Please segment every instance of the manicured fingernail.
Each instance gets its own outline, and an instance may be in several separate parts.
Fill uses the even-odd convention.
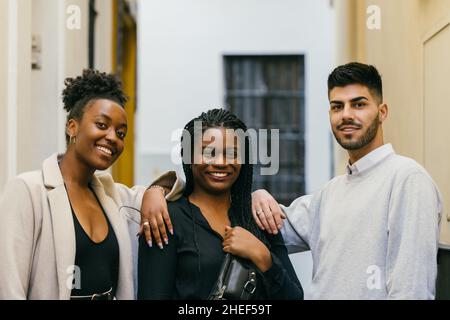
[[[163,247],[162,243],[158,243],[158,247],[161,249],[163,249]]]
[[[147,243],[149,247],[152,247],[152,242],[150,239]]]
[[[169,232],[172,234],[170,235],[174,235],[173,229],[169,229]]]
[[[165,237],[164,241],[167,246],[168,244],[168,239],[166,238]]]
[[[274,235],[278,234],[278,232],[279,231],[275,230],[273,232]]]

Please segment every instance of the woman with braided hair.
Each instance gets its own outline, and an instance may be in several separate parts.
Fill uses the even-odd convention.
[[[140,219],[138,210],[128,213],[123,208],[140,208],[146,197],[146,187],[129,188],[115,183],[109,173],[94,173],[110,168],[123,151],[125,137],[127,133],[127,117],[124,108],[127,98],[122,90],[120,81],[113,75],[85,69],[81,76],[66,79],[63,94],[64,107],[68,114],[66,129],[67,150],[63,155],[54,154],[43,163],[42,170],[22,174],[9,182],[0,200],[0,299],[74,299],[83,300],[106,299],[134,299],[132,244],[127,226],[133,219],[137,225]]]
[[[247,129],[244,123],[231,112],[221,109],[213,109],[192,120],[186,125],[181,142],[181,152],[186,181],[183,197],[167,204],[175,235],[170,235],[164,250],[147,246],[143,235],[140,240],[138,264],[138,299],[207,299],[216,282],[225,255],[229,253],[246,260],[257,268],[259,281],[254,299],[303,299],[303,293],[301,285],[290,262],[281,234],[269,235],[259,229],[253,219],[251,209],[251,195],[253,168],[249,160],[250,141],[247,135],[239,140],[235,133],[237,129],[244,133]]]

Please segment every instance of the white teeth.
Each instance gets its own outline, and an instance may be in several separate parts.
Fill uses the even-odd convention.
[[[96,148],[110,155],[112,155],[112,151],[110,149],[100,146],[96,146]]]
[[[224,177],[228,175],[227,173],[211,172],[210,174],[217,177]]]

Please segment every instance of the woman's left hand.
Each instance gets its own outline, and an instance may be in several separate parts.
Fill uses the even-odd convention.
[[[245,229],[240,227],[236,227],[232,228],[227,226],[225,230],[225,237],[223,243],[223,250],[228,253],[250,260],[263,272],[267,271],[272,266],[272,260],[270,252],[266,246],[257,238],[251,233]]]

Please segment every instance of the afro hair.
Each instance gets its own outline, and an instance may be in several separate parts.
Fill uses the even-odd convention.
[[[114,101],[122,106],[126,103],[127,98],[123,91],[121,82],[115,75],[97,71],[98,70],[84,69],[82,75],[74,78],[67,78],[65,81],[65,88],[63,91],[63,101],[65,110],[70,113],[77,105],[80,101],[84,101],[99,98],[106,98]]]

